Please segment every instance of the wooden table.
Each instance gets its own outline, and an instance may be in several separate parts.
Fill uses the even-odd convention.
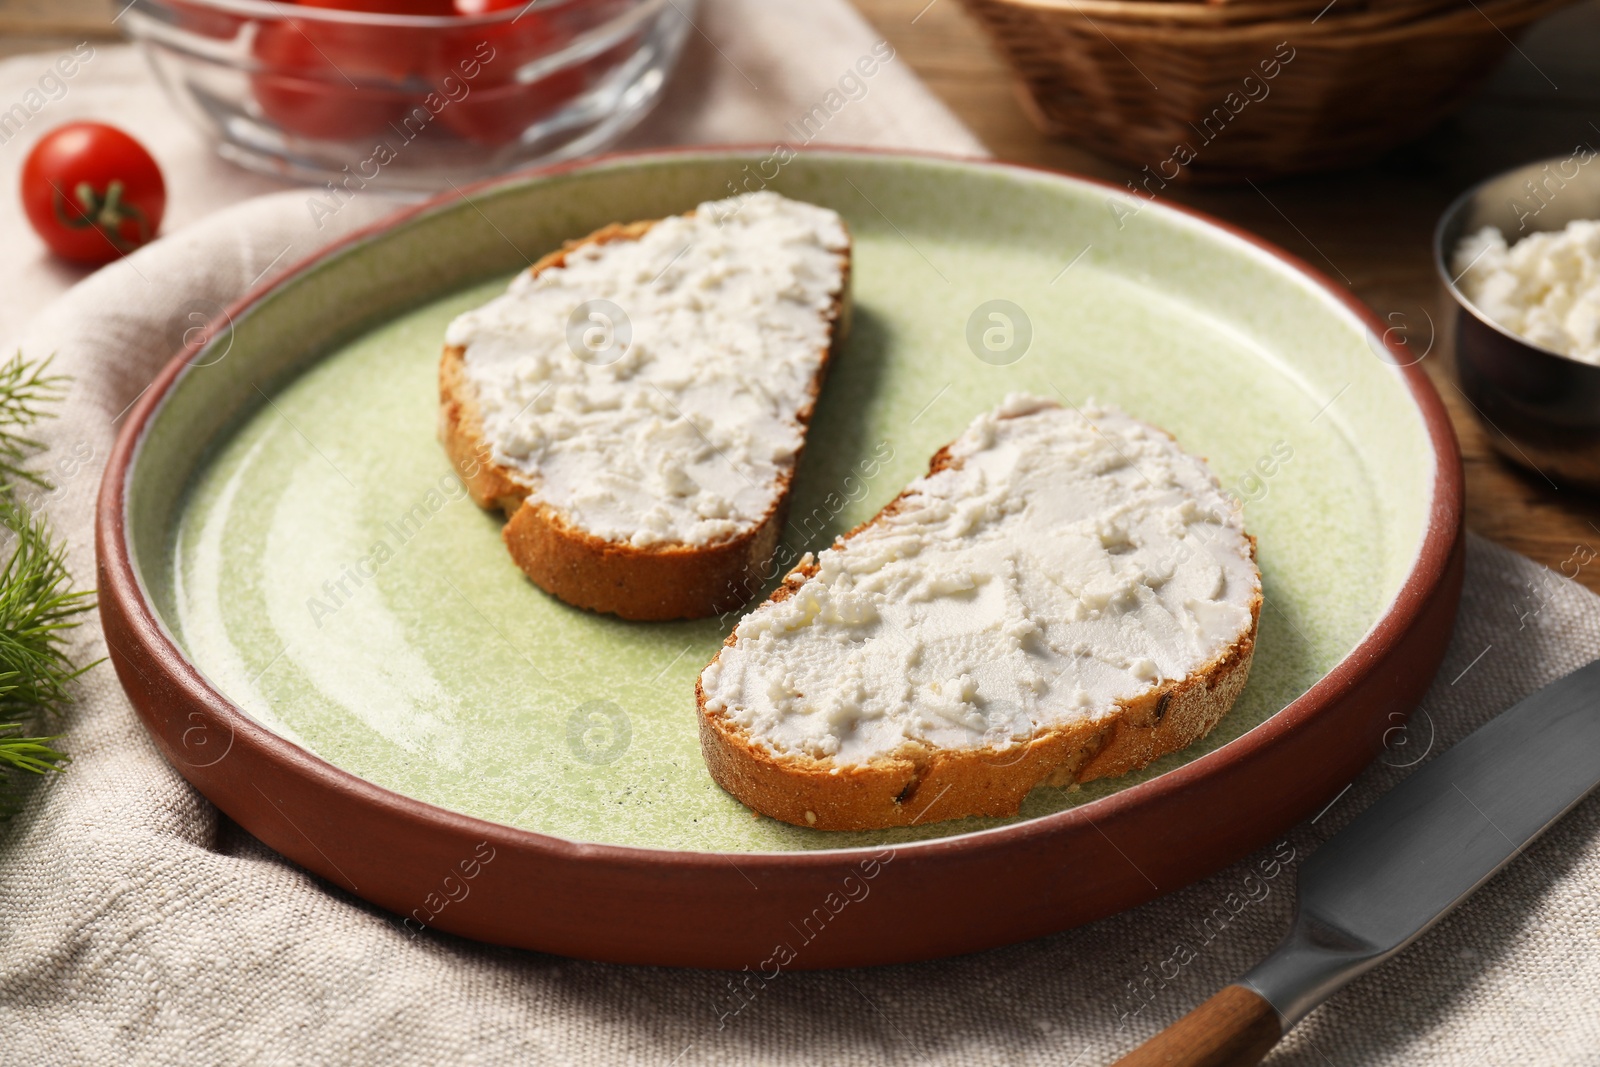
[[[1451,198],[1482,176],[1528,161],[1570,152],[1580,141],[1599,146],[1600,68],[1592,61],[1600,42],[1600,0],[1587,0],[1536,27],[1467,109],[1429,135],[1371,166],[1342,173],[1277,181],[1253,188],[1172,188],[1164,194],[1263,235],[1347,283],[1384,318],[1413,324],[1412,345],[1426,346],[1428,318],[1439,321],[1442,305],[1429,251],[1432,226]],[[1124,182],[1134,171],[1041,136],[1029,123],[1013,96],[1009,74],[957,0],[853,0],[868,19],[997,157]],[[1445,398],[1461,439],[1466,465],[1468,527],[1555,568],[1585,547],[1582,557],[1600,560],[1600,498],[1560,491],[1509,466],[1495,454],[1437,351],[1423,361]],[[83,39],[116,40],[109,0],[0,0],[0,55],[48,48]],[[1600,561],[1580,570],[1579,581],[1600,592]]]

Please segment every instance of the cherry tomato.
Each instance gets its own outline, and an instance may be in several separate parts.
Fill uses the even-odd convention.
[[[254,53],[263,68],[251,76],[252,94],[267,117],[288,131],[313,139],[348,140],[381,132],[408,109],[408,95],[382,86],[404,78],[412,66],[394,52],[379,49],[365,50],[359,46],[361,27],[320,25],[312,20],[290,20],[262,24],[254,41]]]
[[[421,26],[357,21],[336,17],[291,17],[293,8],[277,5],[284,18],[262,23],[256,39],[255,54],[272,73],[287,77],[299,75],[315,80],[326,80],[348,89],[374,84],[379,88],[397,88],[397,84],[413,79],[412,89],[422,86],[428,58],[438,31]],[[452,0],[297,0],[297,7],[374,14],[445,17],[455,15]]]
[[[46,134],[27,156],[22,168],[21,191],[25,213],[36,232],[56,254],[77,261],[99,264],[112,261],[151,241],[159,230],[166,204],[166,191],[161,171],[147,150],[133,138],[117,128],[102,123],[81,122],[64,125]]]
[[[486,24],[469,24],[443,32],[436,42],[431,75],[434,90],[452,102],[439,115],[443,124],[459,136],[483,145],[499,145],[517,140],[528,126],[551,114],[582,92],[585,78],[574,69],[560,70],[532,83],[518,80],[519,69],[558,50],[564,43],[548,17],[528,7],[527,0],[456,0],[457,9],[468,15],[516,9],[524,12],[513,19],[504,19]]]
[[[424,74],[433,36],[437,31],[417,26],[370,24],[339,20],[305,19],[297,21],[297,30],[318,48],[324,58],[359,84],[365,77],[394,82]],[[298,6],[376,14],[446,17],[456,14],[452,0],[297,0]]]
[[[430,57],[428,77],[436,88],[441,88],[445,78],[464,79],[473,86],[484,84],[508,84],[515,81],[518,68],[555,50],[558,44],[545,19],[532,13],[510,19],[500,19],[487,23],[465,22],[460,26],[447,29],[436,35]]]
[[[633,52],[637,42],[632,39],[582,63],[529,83],[517,77],[529,64],[553,54],[606,18],[622,0],[594,0],[544,11],[525,0],[298,0],[299,6],[414,15],[484,16],[499,13],[503,17],[429,29],[309,18],[289,18],[260,26],[253,48],[261,67],[252,77],[253,94],[264,113],[283,129],[314,139],[347,141],[387,131],[433,94],[447,102],[442,108],[428,105],[442,126],[465,139],[490,146],[516,141],[527,128],[571,102]]]
[[[298,6],[371,13],[434,16],[448,16],[456,13],[452,0],[293,0]]]
[[[584,72],[579,69],[567,69],[530,84],[483,85],[471,87],[466,96],[450,104],[441,113],[441,120],[461,137],[485,145],[498,145],[516,141],[530,125],[554,113],[581,93],[585,86]]]

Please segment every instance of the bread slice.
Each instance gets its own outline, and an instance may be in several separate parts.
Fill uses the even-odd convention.
[[[811,416],[830,363],[849,329],[851,246],[843,220],[832,211],[763,192],[703,205],[682,217],[609,226],[540,259],[500,298],[453,321],[440,366],[440,438],[476,503],[507,515],[502,537],[517,565],[540,587],[572,605],[639,621],[706,617],[738,607],[755,595],[778,544]]]
[[[790,573],[775,593],[742,620],[697,681],[701,746],[711,777],[745,805],[781,821],[823,829],[862,830],[972,816],[1013,816],[1030,789],[1123,774],[1205,736],[1232,704],[1247,680],[1262,599],[1254,545],[1202,460],[1184,453],[1168,434],[1109,408],[1067,409],[1049,401],[1013,395],[932,457],[929,471],[869,521]]]

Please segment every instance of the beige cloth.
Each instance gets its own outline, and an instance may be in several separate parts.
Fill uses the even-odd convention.
[[[291,866],[222,817],[162,760],[132,714],[109,668],[89,674],[66,725],[75,764],[36,787],[23,814],[0,832],[0,1022],[19,1061],[70,1064],[719,1064],[772,1063],[1103,1064],[1235,977],[1275,943],[1291,913],[1291,875],[1274,878],[1208,941],[1200,924],[1228,901],[1248,898],[1244,875],[1273,850],[1146,906],[1073,932],[949,961],[847,972],[791,974],[719,1030],[725,975],[587,963],[481,945],[434,933],[409,941],[394,918]],[[1600,967],[1594,886],[1600,877],[1600,804],[1587,803],[1410,951],[1336,996],[1293,1032],[1274,1064],[1501,1064],[1593,1062],[1600,1039]],[[91,518],[98,472],[123,411],[168,355],[191,310],[228,301],[292,247],[297,254],[383,212],[377,197],[357,200],[320,234],[293,191],[223,211],[90,278],[36,318],[21,345],[30,356],[58,352],[61,368],[78,378],[61,418],[44,429],[54,457],[86,443],[96,456],[46,503],[83,582],[92,576]],[[1592,658],[1600,646],[1600,599],[1522,558],[1474,540],[1459,631],[1412,741],[1437,751],[1529,691]],[[662,123],[686,136],[762,140],[871,42],[864,28],[834,0],[812,0],[791,18],[774,3],[759,24],[746,21],[764,0],[713,0],[700,21],[763,88],[758,97],[705,46],[690,52],[690,88],[673,91],[698,103]],[[104,87],[85,78],[51,118],[67,118],[67,104],[108,115],[122,96],[139,101],[126,121],[164,154],[182,212],[198,216],[222,201],[183,198],[211,178],[248,192],[254,183],[185,149],[124,53],[106,50],[103,67],[123,79]],[[842,137],[963,150],[973,143],[910,78],[882,81]],[[1315,821],[1292,830],[1278,853],[1301,856],[1399,779],[1418,748],[1395,748]],[[1182,942],[1196,955],[1163,989],[1136,993]],[[0,66],[0,101],[33,71],[28,57]],[[80,632],[84,655],[104,652],[97,625]]]

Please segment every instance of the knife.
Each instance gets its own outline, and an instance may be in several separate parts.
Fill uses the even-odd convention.
[[[1291,929],[1276,949],[1243,977],[1119,1061],[1115,1067],[1231,1067],[1257,1063],[1289,1029],[1340,987],[1404,949],[1492,876],[1600,784],[1600,661],[1593,662],[1538,690],[1408,776],[1312,853],[1299,870],[1297,910]]]

